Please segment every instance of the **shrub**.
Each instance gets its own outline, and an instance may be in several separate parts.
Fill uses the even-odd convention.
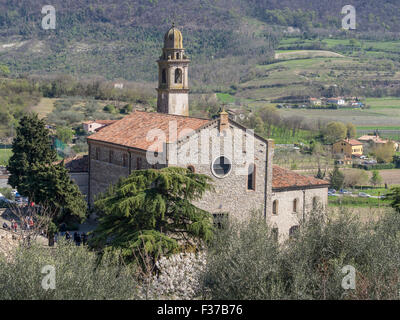
[[[114,105],[109,105],[111,104],[107,105],[102,109],[106,112],[111,113],[115,113],[116,111],[116,109]]]
[[[337,219],[329,219],[327,215],[320,210],[315,210],[301,225],[295,236],[282,243],[279,248],[273,240],[266,224],[261,217],[254,217],[249,221],[235,225],[229,230],[222,231],[209,251],[207,268],[204,280],[205,291],[211,299],[387,299],[398,299],[398,285],[400,266],[400,215],[389,210],[379,222],[363,223],[347,212],[342,211]],[[348,264],[356,269],[356,288],[352,290],[344,290],[341,285],[344,275],[341,269]]]
[[[35,300],[58,299],[62,300],[77,299],[137,299],[137,284],[134,279],[133,272],[130,268],[118,265],[109,258],[103,258],[99,263],[96,253],[89,251],[86,246],[78,247],[65,241],[59,241],[56,250],[38,246],[33,246],[29,248],[21,247],[17,249],[11,262],[0,256],[0,282],[5,290],[0,290],[0,300],[30,299]],[[46,275],[41,273],[42,268],[47,265],[54,266],[56,278],[55,289],[44,290],[41,285],[42,280]]]
[[[231,223],[216,234],[216,238],[209,250],[207,258],[207,266],[206,273],[204,277],[204,293],[206,298],[231,300],[242,299],[266,299],[283,298],[283,284],[279,279],[279,267],[278,258],[279,250],[278,243],[272,239],[271,233],[266,223],[261,214],[254,213],[250,221],[240,223],[238,222]]]

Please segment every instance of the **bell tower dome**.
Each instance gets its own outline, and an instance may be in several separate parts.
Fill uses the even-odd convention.
[[[167,32],[164,37],[164,47],[162,50],[162,54],[157,62],[159,69],[159,78],[157,92],[158,90],[157,112],[187,116],[189,115],[189,102],[188,95],[189,91],[188,80],[188,68],[190,61],[186,56],[183,46],[183,42],[182,33],[173,25]]]

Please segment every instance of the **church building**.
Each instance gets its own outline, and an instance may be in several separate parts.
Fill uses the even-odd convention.
[[[164,38],[164,47],[158,62],[159,67],[157,112],[134,111],[122,119],[103,127],[87,138],[89,147],[88,166],[88,184],[87,193],[89,204],[93,204],[96,196],[107,189],[109,185],[117,182],[119,178],[128,176],[133,170],[174,166],[184,167],[194,172],[209,175],[212,179],[215,191],[206,193],[202,199],[195,204],[199,207],[208,211],[216,217],[225,217],[239,219],[247,219],[252,211],[257,210],[263,214],[279,238],[286,237],[295,231],[301,219],[317,205],[327,206],[328,182],[299,174],[273,165],[274,142],[261,137],[229,118],[227,112],[222,111],[215,120],[189,117],[189,91],[188,70],[190,61],[184,51],[182,33],[173,25]]]

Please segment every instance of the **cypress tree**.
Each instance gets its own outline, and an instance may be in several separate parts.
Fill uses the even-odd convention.
[[[16,131],[17,135],[13,142],[13,154],[10,159],[9,164],[7,168],[10,172],[9,183],[13,188],[16,188],[21,195],[29,198],[29,200],[39,204],[48,206],[56,215],[54,218],[55,222],[69,221],[73,220],[82,222],[86,215],[86,203],[83,196],[77,187],[70,178],[68,172],[63,163],[56,164],[57,156],[55,151],[51,147],[51,143],[48,129],[46,129],[44,121],[39,119],[37,114],[30,114],[21,118],[19,125]]]
[[[340,173],[338,166],[335,165],[334,170],[330,173],[330,177],[331,187],[337,190],[339,190],[343,187],[344,181],[344,175],[341,171]]]

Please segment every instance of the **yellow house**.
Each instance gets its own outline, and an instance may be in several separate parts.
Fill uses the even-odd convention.
[[[362,155],[363,155],[363,143],[355,139],[345,139],[337,142],[333,144],[333,153],[336,154],[342,154],[347,158],[352,158],[353,156],[358,157]]]

